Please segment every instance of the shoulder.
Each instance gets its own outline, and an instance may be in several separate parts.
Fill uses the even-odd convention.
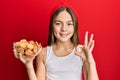
[[[46,59],[47,47],[43,47],[41,51],[37,57],[36,59],[37,63],[41,62],[45,63],[46,61],[45,62]]]

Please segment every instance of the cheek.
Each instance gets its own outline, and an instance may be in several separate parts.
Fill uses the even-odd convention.
[[[59,31],[60,30],[56,27],[54,27],[53,32],[54,30],[54,34],[58,33]]]
[[[71,27],[70,30],[71,33],[74,33],[74,27]]]
[[[54,32],[57,32],[58,31],[55,27],[54,30]]]

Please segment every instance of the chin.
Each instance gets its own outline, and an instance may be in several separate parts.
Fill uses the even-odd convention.
[[[70,40],[71,39],[67,39],[63,38],[65,39],[60,39],[61,42],[66,42]]]

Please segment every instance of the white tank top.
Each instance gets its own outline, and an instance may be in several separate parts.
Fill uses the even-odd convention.
[[[82,59],[78,56],[74,54],[74,48],[73,50],[69,55],[62,57],[58,57],[54,54],[51,46],[47,46],[47,50],[46,63],[46,79],[49,80],[82,80],[82,64],[83,66],[82,61]]]

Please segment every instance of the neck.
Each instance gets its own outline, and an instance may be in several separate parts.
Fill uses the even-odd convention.
[[[53,46],[57,49],[66,49],[64,50],[69,49],[73,49],[74,47],[73,43],[70,41],[65,42],[61,42],[57,41]]]

